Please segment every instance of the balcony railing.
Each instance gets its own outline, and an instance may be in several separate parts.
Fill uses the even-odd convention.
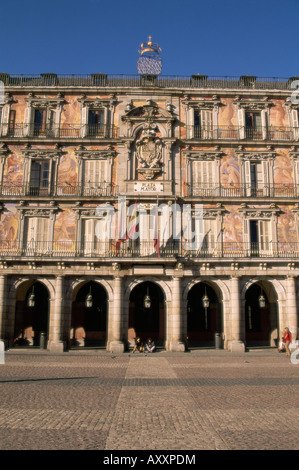
[[[214,197],[234,198],[243,197],[268,198],[293,198],[299,196],[299,186],[292,184],[286,184],[280,183],[269,185],[254,186],[249,184],[228,184],[203,183],[199,184],[187,184],[187,197],[213,198]]]
[[[43,187],[37,187],[30,184],[16,184],[4,183],[0,188],[0,192],[1,196],[16,196],[49,197],[62,197],[64,198],[77,196],[82,197],[103,197],[114,196],[118,194],[118,186],[114,184],[105,182],[97,183],[90,183],[78,184],[68,184],[66,183]]]
[[[47,126],[43,127],[32,124],[18,123],[12,125],[4,124],[0,124],[0,136],[11,138],[29,138],[52,139],[115,139],[121,137],[118,126],[67,124],[62,124],[59,126]],[[211,126],[207,127],[189,126],[181,127],[181,138],[189,140],[242,140],[259,141],[263,140],[278,141],[295,141],[299,140],[299,128],[285,127],[272,127],[248,128],[237,126]]]
[[[104,87],[146,87],[173,88],[233,89],[280,90],[291,90],[291,83],[299,77],[284,78],[270,77],[240,76],[209,76],[205,75],[179,76],[132,75],[114,74],[88,74],[84,75],[70,74],[20,74],[14,74],[0,73],[0,79],[8,87]]]
[[[273,242],[263,243],[226,242],[220,243],[195,243],[195,247],[182,240],[160,243],[158,249],[155,248],[153,239],[149,241],[141,240],[140,242],[128,240],[120,244],[115,241],[101,241],[86,243],[78,243],[71,241],[33,241],[21,244],[17,241],[0,240],[0,257],[3,259],[11,257],[52,258],[93,258],[97,259],[110,258],[124,258],[128,259],[137,258],[159,258],[163,259],[172,258],[199,259],[203,258],[236,259],[248,258],[252,259],[263,258],[295,259],[299,258],[299,243],[275,243]]]
[[[220,125],[218,126],[186,126],[185,131],[186,139],[203,140],[245,140],[258,141],[262,140],[281,141],[291,141],[299,139],[299,128],[283,127],[277,127],[273,126],[265,127],[252,128],[241,126],[230,126]]]
[[[91,182],[82,184],[65,183],[54,185],[50,185],[43,187],[38,187],[28,184],[4,182],[0,187],[0,196],[4,197],[8,197],[12,196],[17,197],[57,197],[61,198],[76,197],[101,197],[118,196],[119,192],[119,186],[108,182],[94,183]],[[299,186],[286,184],[282,184],[264,185],[260,187],[256,187],[246,184],[227,184],[203,183],[201,184],[187,184],[186,197],[196,197],[205,199],[218,197],[227,198],[233,198],[248,197],[265,199],[266,198],[294,198],[299,197]]]
[[[72,124],[63,124],[59,126],[39,126],[34,124],[16,123],[12,125],[8,125],[2,124],[0,127],[0,136],[4,137],[23,138],[46,138],[50,139],[65,138],[87,138],[94,139],[117,138],[119,133],[118,127],[114,126],[98,125],[86,124],[88,125]]]

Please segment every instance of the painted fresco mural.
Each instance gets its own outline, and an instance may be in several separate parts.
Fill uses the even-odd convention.
[[[6,204],[0,218],[0,245],[2,250],[7,251],[17,248],[18,233],[19,227],[19,223],[17,211],[16,204]]]

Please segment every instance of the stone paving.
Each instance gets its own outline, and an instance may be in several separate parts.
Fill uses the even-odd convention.
[[[7,450],[76,450],[215,450],[279,449],[299,450],[299,364],[293,364],[284,354],[280,354],[275,350],[255,350],[242,354],[233,354],[226,351],[200,350],[182,354],[161,352],[151,355],[126,353],[118,356],[102,351],[71,351],[57,356],[40,350],[31,351],[17,349],[6,352],[4,365],[0,365],[0,450]]]

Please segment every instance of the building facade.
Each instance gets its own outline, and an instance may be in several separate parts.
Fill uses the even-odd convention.
[[[208,77],[203,75],[188,77],[90,75],[86,76],[62,76],[51,74],[32,76],[16,76],[0,74],[5,90],[5,101],[0,107],[0,337],[7,345],[26,344],[30,347],[39,346],[42,337],[50,351],[61,351],[74,347],[98,346],[114,352],[123,352],[139,335],[145,339],[150,336],[161,346],[170,351],[184,351],[186,346],[215,346],[241,352],[249,345],[274,346],[287,325],[295,338],[298,332],[299,184],[299,143],[298,104],[292,98],[292,79],[264,79],[246,76],[235,78]]]

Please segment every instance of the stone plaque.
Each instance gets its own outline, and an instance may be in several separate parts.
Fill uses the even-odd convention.
[[[135,183],[134,186],[134,191],[137,192],[163,192],[164,188],[162,183],[148,182],[141,182],[139,183]]]

